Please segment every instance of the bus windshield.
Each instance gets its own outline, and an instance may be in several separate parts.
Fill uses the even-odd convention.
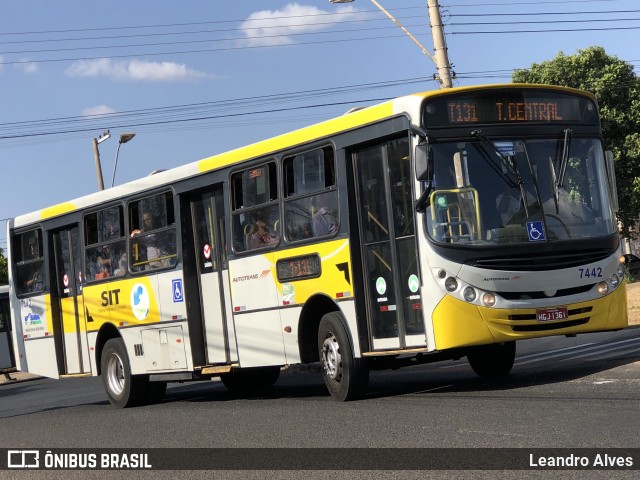
[[[612,210],[609,199],[602,142],[596,138],[574,138],[567,128],[564,137],[524,139],[488,139],[479,131],[474,131],[472,140],[436,143],[432,144],[434,167],[433,187],[426,212],[428,236],[440,243],[478,245],[560,241],[565,240],[609,236],[615,232]]]

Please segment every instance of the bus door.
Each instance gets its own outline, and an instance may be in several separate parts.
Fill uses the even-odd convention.
[[[426,340],[420,292],[420,277],[415,232],[415,219],[412,198],[409,138],[403,137],[355,151],[353,155],[359,220],[359,231],[362,247],[363,278],[369,329],[373,350],[426,346]]]
[[[8,294],[0,293],[0,370],[7,369],[15,367],[11,335],[11,327],[9,307]]]
[[[226,244],[226,229],[224,221],[224,204],[222,183],[210,189],[192,194],[183,203],[181,210],[187,218],[183,218],[185,294],[194,362],[195,366],[236,363],[238,360],[230,298],[230,290]]]
[[[86,330],[82,313],[81,282],[81,252],[78,226],[74,225],[57,231],[52,234],[54,256],[54,269],[51,288],[53,325],[59,373],[67,375],[87,373],[89,369],[88,355],[82,354],[87,351]]]

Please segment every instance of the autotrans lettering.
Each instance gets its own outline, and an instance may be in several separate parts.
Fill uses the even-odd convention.
[[[259,274],[253,274],[235,277],[233,278],[233,282],[235,283],[259,279],[264,278],[269,275],[271,271],[267,269],[268,270],[264,270]]]

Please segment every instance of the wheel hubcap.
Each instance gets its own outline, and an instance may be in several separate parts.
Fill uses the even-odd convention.
[[[335,336],[330,333],[323,343],[322,350],[322,362],[326,375],[333,380],[340,381],[342,376],[342,364],[339,344]]]
[[[117,354],[113,353],[109,357],[107,361],[107,372],[106,372],[109,388],[115,395],[119,395],[123,392],[125,384],[125,379],[123,363],[121,359]]]

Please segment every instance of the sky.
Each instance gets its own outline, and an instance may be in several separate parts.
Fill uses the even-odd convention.
[[[92,141],[108,130],[112,137],[98,144],[105,188],[140,178],[155,170],[175,167],[337,116],[352,108],[415,92],[438,89],[435,63],[369,0],[334,5],[327,0],[244,0],[240,1],[182,0],[175,2],[152,0],[115,0],[91,3],[85,0],[0,0],[0,248],[7,250],[7,235],[3,220],[92,193],[98,189]],[[511,71],[551,59],[561,52],[570,55],[594,45],[640,69],[640,2],[636,0],[566,0],[560,1],[440,0],[448,56],[456,76],[454,86],[511,82]],[[377,0],[433,54],[433,46],[426,0]],[[118,144],[121,133],[136,133],[128,143]]]

